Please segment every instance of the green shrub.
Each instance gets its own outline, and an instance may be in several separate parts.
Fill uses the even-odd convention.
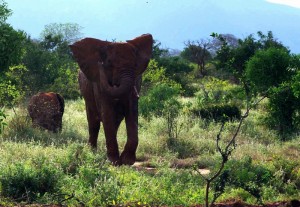
[[[78,82],[78,77],[77,64],[76,66],[74,62],[68,66],[63,66],[63,67],[59,69],[59,76],[55,79],[53,84],[51,85],[50,90],[59,93],[66,99],[76,99],[80,97],[80,94]]]
[[[291,62],[291,56],[285,48],[275,48],[271,47],[271,48],[264,50],[258,50],[249,60],[246,65],[246,69],[245,73],[246,77],[253,85],[255,89],[259,92],[266,92],[269,88],[278,86],[285,81],[289,80],[292,74],[292,70],[289,70],[289,66]]]
[[[197,106],[200,107],[204,107],[208,105],[215,104],[226,104],[231,103],[237,105],[242,105],[243,99],[244,101],[246,97],[243,88],[237,85],[232,84],[228,81],[226,81],[211,77],[206,77],[200,85],[201,85],[201,89],[200,90],[196,96],[197,102]]]
[[[197,116],[199,116],[203,119],[209,120],[213,120],[218,122],[231,121],[232,121],[236,119],[240,119],[241,117],[241,111],[237,106],[233,105],[226,104],[224,105],[213,105],[206,107],[204,107],[200,109],[196,109],[192,110],[193,114]]]
[[[4,129],[4,128],[7,124],[5,121],[7,115],[4,113],[4,108],[1,108],[0,111],[0,134],[2,134],[2,133]]]
[[[257,199],[257,201],[262,201],[263,187],[269,184],[273,177],[271,171],[264,167],[260,165],[253,164],[251,157],[247,157],[239,161],[237,160],[230,160],[226,165],[223,172],[218,179],[215,184],[215,192],[216,194],[224,192],[225,185],[233,186],[231,187],[241,188],[249,193]]]
[[[176,85],[169,85],[165,83],[163,83],[153,87],[148,91],[147,95],[142,96],[139,101],[139,108],[140,114],[146,118],[150,118],[152,116],[162,116],[165,108],[168,101],[175,97],[179,95],[180,91],[180,86]]]
[[[43,165],[34,167],[34,166],[23,163],[18,163],[13,165],[9,166],[2,170],[0,175],[1,191],[2,196],[11,198],[17,201],[24,201],[31,202],[42,196],[46,193],[53,193],[57,191],[60,174],[57,169],[52,166]]]
[[[271,90],[269,101],[268,108],[269,113],[267,118],[267,122],[271,128],[274,128],[278,130],[280,134],[282,139],[285,139],[287,134],[298,128],[299,123],[300,99],[295,96],[289,84],[284,84],[279,87],[275,88]]]
[[[269,167],[272,172],[274,176],[270,184],[279,193],[286,193],[289,195],[297,194],[297,193],[299,189],[299,161],[295,160],[292,159],[288,160],[285,159],[280,156],[274,156],[272,162],[269,163]]]
[[[13,106],[19,101],[23,94],[22,93],[16,86],[17,85],[12,84],[12,82],[8,80],[4,80],[4,81],[0,83],[0,106],[7,106],[11,107]],[[1,82],[1,78],[0,80]]]

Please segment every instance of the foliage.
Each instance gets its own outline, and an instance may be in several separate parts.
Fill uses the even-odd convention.
[[[298,128],[300,123],[299,124],[300,98],[295,96],[289,84],[283,84],[276,88],[272,88],[268,106],[269,114],[267,119],[270,126],[277,129],[281,135],[284,135]],[[286,137],[282,136],[281,139],[286,139]]]
[[[169,78],[176,79],[176,74],[188,73],[192,71],[193,68],[190,65],[187,61],[177,56],[173,56],[175,57],[165,57],[161,58],[157,61],[160,66],[164,68],[166,68],[166,74]]]
[[[242,106],[241,102],[245,99],[245,93],[242,87],[238,85],[232,84],[228,81],[224,80],[222,80],[212,77],[207,77],[203,79],[202,83],[200,83],[201,88],[199,92],[198,92],[196,96],[197,102],[197,108],[201,108],[206,107],[210,105],[223,104],[230,104],[237,105],[241,107]]]
[[[298,118],[299,105],[300,101],[297,97],[297,72],[300,66],[299,61],[287,51],[283,48],[276,48],[272,47],[265,50],[257,51],[253,57],[248,61],[246,71],[246,77],[252,84],[254,90],[266,95],[269,97],[268,112],[268,125],[276,129],[282,135],[290,132],[294,130],[299,126]],[[285,135],[281,137],[285,140]]]
[[[152,54],[152,58],[157,61],[158,59],[159,61],[159,58],[166,56],[168,54],[168,50],[166,49],[162,49],[161,46],[161,42],[157,41],[159,40],[155,40],[153,41]]]
[[[78,33],[77,26],[72,34],[73,25],[65,24],[52,25],[48,25],[43,33],[45,35],[43,40],[39,41],[33,40],[28,36],[25,46],[25,54],[23,57],[22,61],[28,70],[27,77],[24,81],[28,87],[31,94],[33,94],[39,91],[47,91],[50,89],[56,92],[60,92],[67,98],[76,98],[79,96],[79,92],[76,82],[76,78],[78,74],[76,65],[71,57],[71,54],[68,45],[71,40],[76,37],[71,36]],[[54,38],[55,35],[59,35],[59,37]],[[54,29],[56,25],[58,28]],[[67,35],[66,37],[61,35]]]
[[[39,172],[39,169],[48,166],[58,172],[58,181],[55,192],[48,192],[35,198],[31,203],[77,206],[81,205],[90,206],[125,205],[149,205],[188,206],[204,202],[205,193],[203,188],[205,184],[199,175],[192,172],[193,165],[197,168],[209,168],[211,172],[219,166],[220,157],[215,148],[215,141],[219,128],[219,124],[212,122],[208,124],[187,114],[183,114],[181,109],[177,120],[181,131],[170,147],[167,143],[169,135],[167,130],[165,117],[153,117],[149,120],[139,117],[139,147],[137,153],[138,160],[143,161],[143,167],[115,167],[106,162],[104,133],[99,133],[99,150],[95,153],[86,144],[87,130],[84,100],[77,100],[66,100],[66,106],[63,121],[63,128],[61,134],[54,134],[31,128],[25,109],[16,107],[14,113],[12,109],[5,109],[7,127],[0,136],[0,174],[19,163],[24,166],[26,172],[31,171]],[[241,130],[237,146],[231,156],[234,161],[249,156],[253,158],[251,165],[256,168],[261,167],[270,171],[272,176],[271,180],[259,187],[264,202],[272,202],[285,199],[299,198],[299,137],[285,142],[269,142],[277,139],[276,134],[264,127],[259,127],[260,118],[253,115],[261,113],[264,107],[255,108],[244,124],[251,128],[252,133],[248,134]],[[255,203],[254,197],[234,185],[226,185],[224,192],[217,202],[221,202],[234,198],[239,198],[246,202],[253,204]],[[232,128],[235,123],[229,123],[223,131],[224,139],[220,139],[220,146],[224,146],[233,132]],[[120,146],[124,146],[127,138],[125,124],[121,123],[118,135]],[[17,203],[7,197],[1,196],[0,203],[5,206]],[[238,173],[240,172],[236,165],[228,170]],[[27,119],[27,124],[20,126]],[[21,114],[23,122],[18,118]],[[156,167],[150,170],[146,167]]]
[[[5,113],[4,108],[4,107],[0,109],[0,134],[2,134],[2,133],[4,129],[4,128],[7,124],[5,121],[5,120],[7,116]]]
[[[75,23],[53,23],[45,26],[45,27],[41,34],[41,46],[45,49],[49,51],[54,51],[62,57],[64,57],[59,59],[65,60],[72,58],[72,55],[70,50],[69,45],[80,39],[82,35],[80,31],[81,31],[82,27]]]
[[[209,105],[208,107],[204,107],[197,110],[194,109],[193,111],[194,115],[199,116],[203,119],[209,120],[213,120],[218,122],[231,121],[242,118],[241,117],[241,112],[239,108],[237,106],[233,105],[226,104],[224,105]]]
[[[1,0],[0,5],[0,24],[1,24],[5,22],[6,22],[7,18],[11,15],[12,12],[9,8],[8,10],[7,3],[3,0]]]
[[[166,68],[161,66],[159,66],[159,64],[156,60],[152,59],[151,59],[149,63],[146,71],[143,76],[143,83],[142,92],[143,94],[147,94],[147,91],[153,87],[154,87],[160,84],[165,84],[170,86],[171,87],[180,87],[178,83],[168,77],[166,73]]]
[[[139,108],[140,114],[146,118],[150,118],[152,116],[162,116],[165,108],[167,105],[169,100],[172,101],[175,97],[179,95],[180,89],[181,88],[177,85],[169,85],[165,83],[161,83],[163,84],[157,85],[155,86],[148,91],[147,95],[142,96],[139,101]]]
[[[293,69],[297,72],[296,73],[293,77],[291,81],[291,86],[293,93],[295,97],[300,98],[300,55],[296,56],[294,56],[292,60],[293,66],[292,65]]]
[[[249,193],[257,199],[257,201],[262,202],[262,196],[263,186],[268,185],[271,181],[273,177],[271,171],[262,166],[255,165],[250,157],[247,157],[239,161],[235,160],[229,161],[225,167],[224,171],[217,181],[215,187],[216,193],[220,193],[220,191],[224,191],[225,185],[230,185],[237,188],[241,188]]]
[[[186,44],[186,46],[180,55],[187,60],[189,60],[189,61],[197,64],[198,68],[198,70],[201,76],[204,76],[206,72],[205,70],[205,66],[208,61],[212,59],[212,58],[211,54],[209,50],[210,50],[212,46],[210,41],[200,40],[202,41],[188,41]]]
[[[0,85],[0,106],[7,106],[12,107],[21,100],[25,96],[28,89],[26,85],[26,84],[22,81],[26,79],[27,68],[23,65],[18,65],[14,66],[11,66],[8,70],[4,75],[3,77],[0,77],[1,82]]]
[[[163,57],[158,59],[157,62],[160,67],[165,68],[165,76],[169,79],[175,83],[180,84],[182,88],[181,93],[182,95],[186,96],[190,95],[191,97],[195,91],[190,85],[190,83],[191,79],[187,77],[189,72],[190,73],[193,69],[193,67],[189,62],[178,56],[172,56],[168,57]]]
[[[0,45],[1,50],[0,51],[0,60],[1,58],[0,67],[0,74],[2,74],[2,76],[5,71],[7,71],[10,66],[14,65],[19,64],[21,57],[21,56],[23,52],[22,45],[25,39],[25,33],[22,31],[17,31],[7,23],[0,23],[0,34],[1,38]]]
[[[76,99],[80,97],[80,95],[78,87],[78,79],[77,64],[73,63],[68,66],[61,66],[63,67],[59,69],[59,74],[57,78],[55,79],[53,84],[51,85],[50,90],[59,93],[66,99]]]
[[[220,49],[216,52],[216,56],[214,59],[217,69],[225,70],[230,72],[238,79],[243,78],[247,62],[258,50],[272,48],[270,47],[281,49],[288,51],[286,47],[285,47],[279,42],[274,38],[273,34],[270,30],[267,35],[266,35],[259,31],[257,34],[259,38],[258,40],[252,35],[247,36],[245,39],[239,39],[238,45],[234,47],[228,43],[228,41],[223,36],[213,32],[211,36],[217,39],[222,43]]]
[[[60,175],[54,166],[50,166],[43,163],[37,163],[37,166],[32,166],[28,164],[22,163],[15,163],[15,164],[8,166],[4,169],[2,169],[0,174],[1,192],[1,196],[9,197],[19,202],[21,201],[34,202],[37,198],[42,196],[46,193],[53,193],[57,191],[58,184]]]
[[[255,88],[258,91],[262,93],[266,92],[270,88],[275,86],[276,87],[291,77],[292,73],[289,69],[290,63],[291,58],[288,52],[284,49],[272,48],[264,50],[257,51],[250,59],[247,63],[246,68],[246,78],[248,78]]]

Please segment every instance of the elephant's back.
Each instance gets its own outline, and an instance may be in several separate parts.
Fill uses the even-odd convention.
[[[41,92],[31,97],[30,101],[29,99],[28,109],[29,115],[33,118],[39,116],[44,116],[53,115],[57,113],[62,113],[63,111],[62,106],[64,109],[64,105],[61,100],[59,100],[57,93],[49,92]],[[60,95],[59,96],[62,98]]]

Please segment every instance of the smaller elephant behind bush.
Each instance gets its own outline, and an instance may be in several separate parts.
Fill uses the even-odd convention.
[[[43,93],[45,92],[41,92],[31,97],[29,101],[28,110],[30,116],[32,120],[32,123],[34,127],[40,127],[46,129],[50,131],[55,132],[61,131],[62,127],[62,118],[64,111],[64,100],[63,98],[60,94],[52,92]]]

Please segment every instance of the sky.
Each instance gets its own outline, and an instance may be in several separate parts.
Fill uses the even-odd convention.
[[[39,38],[41,33],[47,24],[56,23],[78,23],[82,28],[82,37],[92,37],[104,40],[112,40],[123,41],[131,39],[142,34],[149,33],[153,35],[154,39],[160,41],[163,48],[183,50],[185,42],[210,38],[210,34],[214,32],[221,34],[232,34],[239,38],[244,38],[251,34],[256,34],[258,30],[266,34],[268,31],[272,31],[275,37],[285,45],[294,53],[300,54],[300,0],[62,0],[49,0],[45,1],[37,0],[6,0],[8,7],[14,12],[8,21],[14,28],[23,30],[33,38]]]

